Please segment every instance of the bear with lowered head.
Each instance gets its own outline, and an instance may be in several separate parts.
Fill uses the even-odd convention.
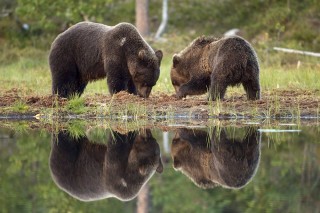
[[[159,146],[149,129],[139,131],[141,132],[133,131],[123,134],[113,131],[109,132],[109,138],[106,144],[98,143],[92,141],[86,136],[82,136],[75,138],[68,133],[67,131],[63,130],[57,133],[53,134],[49,164],[52,178],[59,187],[73,197],[82,201],[94,201],[113,197],[123,201],[131,200],[136,197],[140,190],[153,175],[156,171],[161,173],[163,169]]]
[[[182,128],[178,130],[172,142],[172,149],[171,153],[175,170],[180,171],[188,177],[199,187],[206,189],[221,186],[225,188],[238,189],[243,187],[254,177],[257,170],[260,159],[260,132],[258,132],[256,127],[251,127],[245,128],[245,136],[240,139],[236,136],[228,137],[224,128],[219,129],[215,127],[209,134],[207,131]]]
[[[150,94],[152,88],[156,83],[159,77],[161,60],[163,55],[161,50],[154,51],[142,37],[134,26],[128,23],[120,23],[114,26],[107,26],[102,24],[89,22],[81,22],[71,27],[56,37],[52,44],[49,56],[49,61],[52,77],[52,93],[57,94],[62,97],[68,97],[82,94],[88,82],[98,80],[106,77],[109,90],[111,95],[124,90],[132,94],[138,94],[139,96],[147,98]]]
[[[173,64],[171,70],[171,80],[176,92],[177,98],[182,98],[188,95],[198,95],[203,94],[209,91],[209,100],[224,99],[224,97],[227,87],[242,84],[246,92],[247,98],[250,100],[255,100],[260,99],[259,66],[257,56],[251,45],[245,40],[239,36],[225,37],[219,39],[211,37],[205,37],[203,36],[196,39],[187,47],[178,54],[173,55]]]

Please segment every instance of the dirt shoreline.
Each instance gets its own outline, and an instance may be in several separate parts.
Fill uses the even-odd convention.
[[[151,95],[147,100],[124,92],[120,92],[112,97],[108,94],[97,94],[83,97],[85,111],[80,113],[68,108],[68,100],[49,95],[45,96],[32,95],[19,95],[22,93],[17,89],[13,89],[1,92],[0,99],[0,119],[29,119],[36,115],[41,117],[80,118],[105,118],[164,119],[207,119],[211,118],[226,119],[263,119],[267,118],[276,119],[319,119],[320,107],[320,89],[311,90],[293,89],[279,90],[270,90],[262,92],[262,99],[257,101],[248,101],[244,94],[233,93],[228,95],[223,101],[208,102],[205,95],[188,97],[179,101],[173,94],[157,93]]]

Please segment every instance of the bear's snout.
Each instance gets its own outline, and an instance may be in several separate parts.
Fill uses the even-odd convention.
[[[153,88],[149,87],[140,87],[138,91],[138,95],[141,97],[146,98],[148,98],[151,92],[151,89]]]

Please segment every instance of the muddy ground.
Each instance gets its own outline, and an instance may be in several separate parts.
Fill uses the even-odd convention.
[[[301,117],[306,118],[319,117],[320,103],[320,90],[307,90],[295,89],[262,91],[262,100],[254,101],[247,101],[244,93],[228,93],[224,101],[207,102],[206,95],[198,96],[193,96],[180,100],[177,99],[174,94],[156,93],[152,94],[148,99],[141,98],[124,92],[120,92],[112,97],[108,94],[96,94],[89,97],[83,97],[84,101],[85,110],[80,113],[67,107],[69,100],[49,95],[44,96],[30,95],[20,95],[23,93],[18,89],[12,89],[0,92],[0,115],[4,118],[27,116],[54,114],[57,116],[73,115],[85,117],[121,116],[154,117],[188,117],[204,119],[209,117],[230,118],[248,118],[263,117],[282,118]]]

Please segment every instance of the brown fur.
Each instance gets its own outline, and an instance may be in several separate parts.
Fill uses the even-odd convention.
[[[177,98],[182,98],[188,95],[199,95],[209,91],[209,95],[212,100],[216,100],[218,98],[223,99],[228,86],[234,86],[240,84],[242,84],[246,92],[248,99],[253,100],[260,99],[259,66],[257,57],[255,52],[249,43],[242,38],[235,36],[233,37],[226,37],[218,39],[210,37],[200,37],[196,39],[187,47],[178,54],[174,55],[173,60],[173,64],[171,70],[171,80],[176,92]]]
[[[114,197],[120,200],[131,200],[136,196],[144,184],[149,180],[156,170],[161,173],[163,168],[160,156],[160,149],[158,144],[151,134],[151,131],[147,129],[140,132],[140,135],[136,132],[130,132],[126,135],[115,132],[110,133],[109,141],[105,144],[99,144],[91,142],[86,136],[80,137],[76,139],[70,136],[67,131],[62,131],[53,137],[50,159],[50,168],[52,177],[55,183],[63,190],[72,196],[83,201],[89,201],[98,200],[111,197]]]
[[[82,94],[88,82],[107,77],[107,83],[109,88],[109,92],[113,94],[126,89],[129,93],[138,94],[143,97],[148,97],[152,88],[156,83],[159,77],[161,58],[162,60],[162,50],[154,51],[141,36],[133,25],[124,22],[114,26],[108,26],[101,24],[89,22],[80,22],[59,35],[52,44],[49,57],[49,61],[52,77],[52,94],[58,94],[63,97],[68,97],[74,94]]]
[[[260,156],[260,137],[256,131],[257,129],[248,128],[244,140],[237,140],[233,138],[228,138],[224,129],[220,131],[215,128],[212,133],[210,142],[209,134],[205,131],[188,129],[179,129],[172,142],[171,154],[174,162],[174,169],[179,170],[192,180],[196,185],[202,188],[212,188],[220,185],[226,188],[240,188],[246,185],[253,177],[258,167]]]

